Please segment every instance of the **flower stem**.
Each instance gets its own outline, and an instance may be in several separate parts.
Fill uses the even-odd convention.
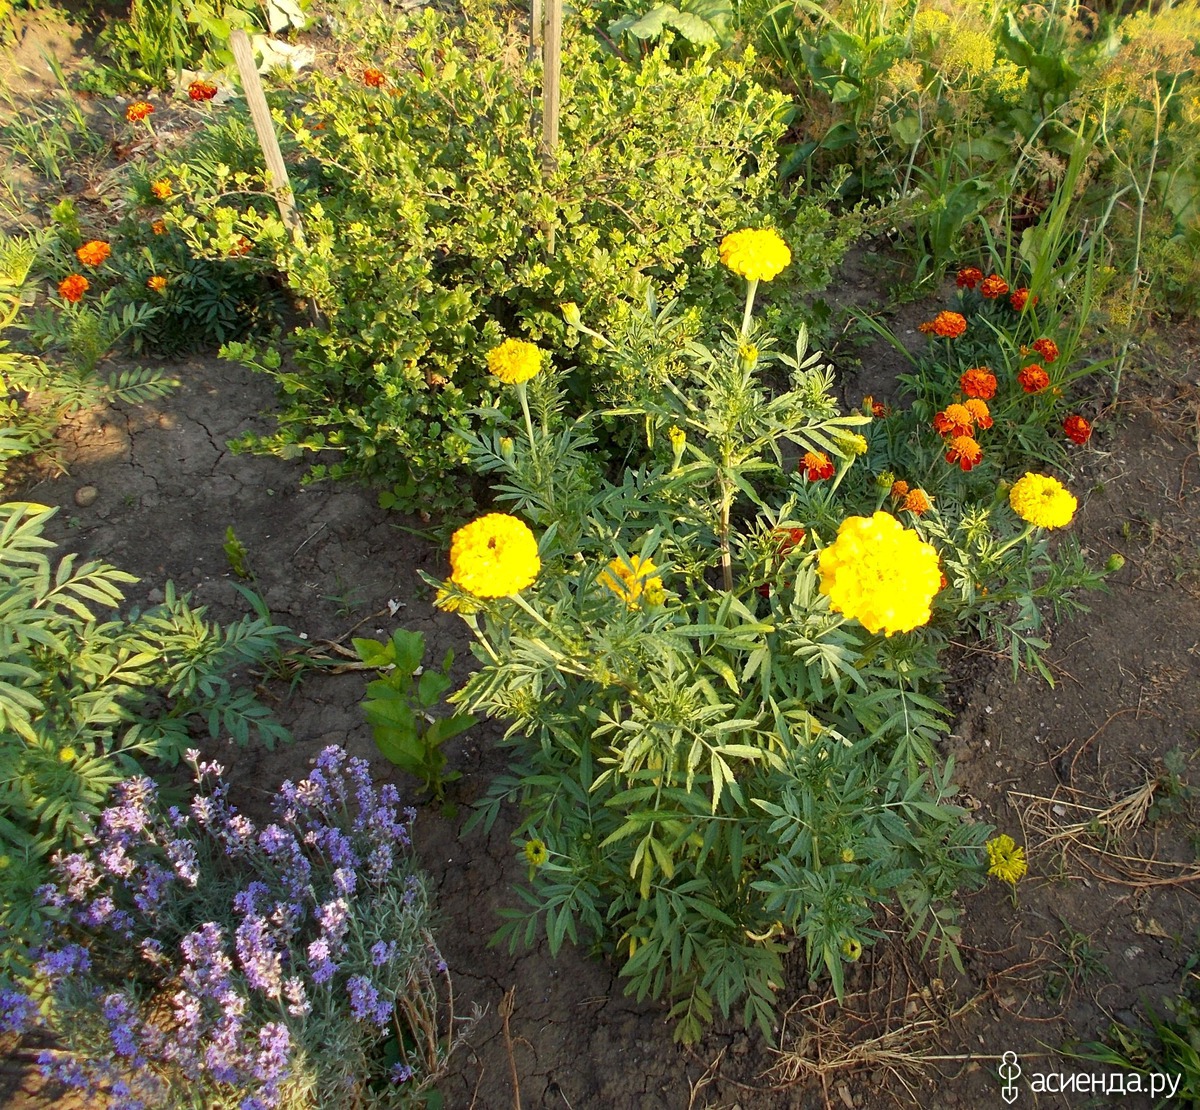
[[[1030,536],[1036,527],[1032,524],[1027,524],[1026,528],[1019,534],[1006,543],[993,553],[993,556],[997,558],[1001,556],[1017,544]]]
[[[758,283],[758,278],[749,279],[748,285],[746,301],[740,335],[744,338],[748,336],[750,331],[752,320],[752,314],[755,296]]]
[[[514,387],[521,405],[528,438],[532,452],[536,453],[536,446],[527,396],[526,382],[517,382]]]

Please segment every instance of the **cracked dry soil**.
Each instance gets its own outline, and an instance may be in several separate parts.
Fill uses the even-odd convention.
[[[963,645],[950,686],[960,712],[948,742],[966,806],[1029,845],[1031,872],[1015,904],[995,884],[964,901],[964,973],[922,959],[897,922],[881,918],[895,942],[869,950],[848,978],[848,996],[839,1007],[806,981],[799,952],[781,989],[781,1054],[733,1023],[721,1023],[693,1050],[673,1046],[664,1006],[627,999],[608,961],[572,947],[551,960],[543,940],[531,951],[487,947],[524,869],[509,838],[515,815],[506,813],[488,836],[457,834],[470,804],[505,765],[494,725],[483,723],[453,745],[450,759],[464,776],[450,788],[455,815],[422,805],[415,846],[437,889],[441,945],[451,968],[460,1011],[477,1004],[487,1011],[440,1087],[450,1110],[515,1107],[513,1069],[523,1108],[678,1110],[692,1106],[748,1110],[834,1106],[988,1107],[997,1105],[996,1058],[1011,1048],[1030,1070],[1089,1070],[1089,1064],[1050,1056],[1064,1041],[1096,1039],[1114,1016],[1134,1021],[1140,1001],[1175,993],[1196,938],[1197,829],[1185,762],[1181,788],[1163,786],[1164,756],[1174,748],[1190,760],[1200,736],[1200,568],[1196,524],[1200,477],[1200,344],[1194,331],[1182,331],[1105,415],[1070,484],[1081,496],[1079,538],[1095,560],[1119,550],[1128,560],[1087,616],[1052,630],[1054,687],[1026,674],[1013,683],[1008,663],[984,645]],[[443,548],[419,521],[380,511],[370,492],[347,485],[302,486],[303,463],[231,453],[229,438],[271,427],[272,384],[222,360],[192,359],[170,367],[181,388],[160,402],[84,413],[64,430],[68,475],[29,483],[20,496],[60,507],[51,532],[64,549],[107,561],[140,577],[127,602],[141,606],[160,600],[168,579],[222,621],[246,612],[222,546],[229,525],[245,545],[255,586],[276,616],[317,647],[351,633],[383,636],[399,625],[424,632],[434,659],[453,646],[460,679],[471,662],[464,625],[434,609],[416,571],[445,574]],[[263,679],[262,689],[296,740],[273,751],[204,740],[200,746],[223,759],[248,811],[328,743],[344,743],[415,800],[418,787],[377,756],[360,708],[365,677],[310,670],[296,687]],[[1150,783],[1170,806],[1120,841],[1061,833]],[[28,1065],[28,1044],[0,1072],[0,1105],[29,1109],[65,1105]],[[1036,1106],[1079,1105],[1066,1096],[1026,1094]],[[507,1040],[501,1002],[512,991]]]

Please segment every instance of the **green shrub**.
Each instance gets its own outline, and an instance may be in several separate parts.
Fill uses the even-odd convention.
[[[380,88],[343,76],[316,75],[299,82],[288,103],[289,153],[307,244],[299,249],[264,212],[239,214],[235,230],[275,253],[288,285],[319,308],[322,325],[297,329],[283,346],[284,361],[240,347],[229,352],[276,374],[288,399],[278,434],[257,442],[257,450],[340,452],[339,460],[314,466],[314,477],[354,474],[392,487],[386,503],[427,509],[465,503],[470,495],[461,443],[450,434],[489,393],[483,354],[505,335],[563,337],[558,304],[569,300],[608,327],[651,283],[680,300],[684,341],[702,328],[694,306],[734,308],[728,291],[709,277],[720,235],[740,226],[773,222],[789,241],[798,263],[777,290],[769,314],[793,330],[802,310],[799,295],[824,283],[854,228],[834,226],[819,203],[780,197],[774,169],[785,99],[756,85],[744,63],[719,60],[711,53],[677,68],[658,50],[635,70],[584,34],[566,33],[560,151],[546,186],[531,116],[538,83],[519,43],[485,10],[458,27],[429,10],[408,24],[363,23],[364,48],[387,73]],[[180,220],[197,242],[216,241],[211,220],[232,211],[230,170],[178,169],[192,211]],[[647,383],[618,380],[587,344],[562,350],[573,396],[625,402]],[[545,248],[552,227],[556,249]]]
[[[226,735],[245,745],[253,736],[270,746],[289,735],[252,691],[229,681],[233,670],[263,662],[278,650],[287,629],[272,623],[260,600],[245,592],[256,613],[222,628],[167,584],[165,602],[124,619],[113,615],[124,598],[122,588],[138,579],[109,565],[68,555],[53,566],[46,551],[55,545],[41,534],[55,510],[29,503],[0,504],[0,856],[7,865],[0,869],[1,973],[21,966],[26,951],[39,935],[43,911],[34,891],[48,879],[50,858],[59,849],[79,845],[116,781],[139,770],[138,760],[146,757],[174,764],[192,743],[192,730],[202,723],[211,737]]]

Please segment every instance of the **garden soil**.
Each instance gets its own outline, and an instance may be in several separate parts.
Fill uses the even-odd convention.
[[[141,608],[161,600],[168,581],[221,622],[248,612],[223,547],[230,526],[246,550],[251,586],[299,636],[297,680],[246,674],[292,732],[295,742],[269,751],[196,735],[200,747],[226,764],[243,808],[256,814],[279,781],[302,774],[325,744],[344,744],[419,807],[415,847],[437,893],[440,944],[452,973],[457,1011],[483,1013],[440,1086],[447,1110],[652,1110],[999,1106],[1001,1056],[1015,1051],[1025,1082],[1036,1073],[1099,1074],[1115,1070],[1060,1055],[1062,1047],[1103,1037],[1113,1019],[1144,1024],[1143,1008],[1178,992],[1197,938],[1200,836],[1192,793],[1200,730],[1200,332],[1176,326],[1143,343],[1114,403],[1096,412],[1096,433],[1068,482],[1082,502],[1074,529],[1093,563],[1119,552],[1127,561],[1084,616],[1049,626],[1046,658],[1055,683],[1013,669],[994,644],[955,645],[949,694],[958,714],[945,744],[966,808],[1029,847],[1030,874],[1015,893],[995,882],[963,901],[961,969],[934,961],[894,918],[878,919],[888,936],[851,968],[842,1004],[807,979],[799,950],[788,961],[774,1046],[735,1021],[719,1022],[697,1047],[675,1046],[662,1004],[632,1000],[604,954],[570,946],[553,959],[544,943],[514,952],[488,944],[526,871],[510,836],[517,814],[506,811],[488,835],[460,833],[471,805],[506,766],[498,726],[482,723],[450,747],[451,763],[462,775],[440,807],[377,755],[361,710],[366,675],[337,667],[351,635],[383,638],[398,626],[424,632],[434,661],[453,648],[459,680],[471,666],[467,629],[458,618],[434,610],[419,572],[446,575],[445,536],[436,523],[381,511],[371,492],[347,484],[303,486],[304,463],[232,453],[230,438],[271,429],[272,383],[238,366],[208,357],[168,364],[180,387],[161,401],[80,413],[63,431],[63,475],[33,475],[15,495],[60,508],[49,529],[63,551],[103,560],[138,576],[127,603]],[[9,1047],[0,1070],[0,1106],[22,1110],[81,1105],[40,1080],[33,1064],[37,1043]],[[897,357],[872,348],[861,367],[843,369],[840,383],[848,399],[886,395]],[[1037,1094],[1022,1085],[1019,1105],[1082,1106],[1087,1097]],[[1115,1105],[1149,1105],[1132,1096]]]

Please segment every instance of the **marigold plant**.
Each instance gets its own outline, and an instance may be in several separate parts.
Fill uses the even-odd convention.
[[[1035,363],[1025,366],[1018,372],[1017,379],[1022,388],[1026,393],[1033,394],[1039,393],[1046,389],[1050,383],[1049,375],[1041,365]]]
[[[90,287],[90,283],[86,277],[78,274],[71,274],[58,283],[58,289],[60,296],[66,301],[73,303],[79,302]]]
[[[791,261],[790,249],[779,234],[771,229],[744,229],[728,234],[722,239],[719,249],[719,256],[722,263],[735,273],[751,281],[770,281],[783,271]]]
[[[940,311],[933,320],[925,322],[919,325],[918,330],[924,334],[931,334],[946,338],[957,338],[963,335],[967,329],[967,323],[965,317],[960,313],[949,311]]]
[[[1078,506],[1077,499],[1056,479],[1049,476],[1028,472],[1013,485],[1009,492],[1009,503],[1018,516],[1032,526],[1050,529],[1064,527],[1070,523]]]
[[[999,386],[994,374],[986,367],[975,367],[967,370],[960,376],[960,389],[967,398],[976,398],[987,401],[993,399]]]
[[[486,358],[489,371],[502,382],[514,385],[526,382],[534,377],[542,367],[543,353],[536,345],[520,339],[510,338],[488,351]]]
[[[109,243],[99,240],[90,240],[81,245],[75,252],[80,263],[86,266],[95,268],[103,264],[110,255],[112,249]]]
[[[1079,445],[1087,444],[1092,433],[1092,425],[1086,418],[1078,414],[1070,414],[1063,420],[1063,430],[1068,439]]]
[[[1027,864],[1024,848],[1016,844],[1012,837],[1006,834],[1001,834],[985,843],[989,862],[988,874],[1004,882],[1015,884],[1027,873]]]
[[[479,598],[495,598],[513,595],[532,584],[541,570],[537,542],[528,525],[511,515],[500,513],[490,513],[458,529],[453,535],[450,548],[451,580],[463,590]]]

